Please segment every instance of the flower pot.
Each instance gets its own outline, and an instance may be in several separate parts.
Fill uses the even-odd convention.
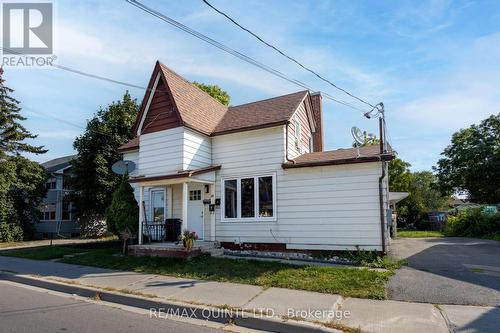
[[[194,245],[194,240],[192,239],[188,239],[184,240],[184,247],[190,252]]]

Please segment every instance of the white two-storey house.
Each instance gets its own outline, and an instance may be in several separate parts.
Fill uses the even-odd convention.
[[[386,164],[392,157],[391,152],[383,152],[378,145],[360,148],[359,153],[355,148],[323,151],[322,101],[320,93],[298,92],[242,105],[226,107],[157,61],[134,127],[135,138],[119,148],[124,160],[134,161],[137,167],[130,175],[130,183],[134,186],[140,207],[140,228],[139,241],[143,243],[150,225],[163,224],[166,219],[180,219],[183,230],[195,231],[201,239],[218,243],[227,248],[248,248],[274,250],[341,250],[359,248],[386,251],[388,244],[388,186]]]

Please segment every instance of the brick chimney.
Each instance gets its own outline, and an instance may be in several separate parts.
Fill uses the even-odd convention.
[[[323,151],[323,126],[322,103],[322,97],[320,92],[316,92],[310,94],[312,109],[313,116],[316,124],[316,131],[313,135],[313,146],[314,152],[319,152]]]

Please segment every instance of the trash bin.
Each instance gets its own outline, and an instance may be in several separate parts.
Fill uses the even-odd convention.
[[[179,240],[179,236],[181,235],[181,229],[182,223],[181,219],[166,219],[165,221],[166,241],[169,241],[174,242]]]

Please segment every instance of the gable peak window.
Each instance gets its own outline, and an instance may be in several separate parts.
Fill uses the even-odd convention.
[[[302,145],[301,144],[302,137],[301,124],[298,116],[295,116],[294,123],[294,127],[295,143],[295,147],[299,153],[300,152],[301,152]]]

